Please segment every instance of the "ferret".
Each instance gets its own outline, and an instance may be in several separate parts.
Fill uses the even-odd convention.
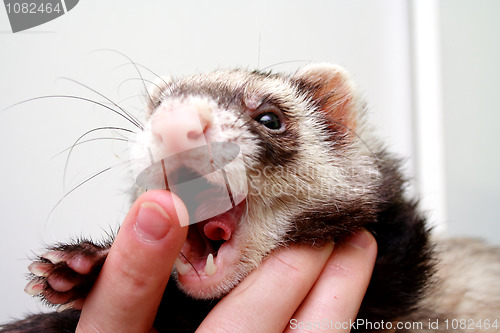
[[[147,120],[144,125],[136,122],[138,129],[131,152],[133,173],[136,178],[135,197],[147,189],[165,188],[181,195],[188,206],[193,202],[188,236],[166,289],[164,299],[156,316],[155,327],[161,332],[193,332],[216,304],[262,262],[273,250],[293,244],[320,246],[328,242],[338,244],[363,227],[372,233],[378,243],[378,255],[371,280],[357,317],[373,325],[353,327],[357,331],[417,332],[472,331],[498,332],[500,316],[500,250],[476,240],[438,240],[432,235],[416,200],[409,198],[405,190],[407,181],[400,170],[400,160],[390,154],[365,123],[365,103],[349,74],[339,66],[328,64],[310,64],[291,74],[242,70],[221,70],[180,79],[159,78],[147,93]],[[53,304],[61,304],[64,311],[35,315],[3,326],[1,332],[69,332],[75,330],[80,312],[71,308],[84,299],[98,275],[113,241],[102,244],[86,241],[54,246],[30,265],[31,279],[26,288],[27,292]],[[76,263],[87,263],[85,270]]]

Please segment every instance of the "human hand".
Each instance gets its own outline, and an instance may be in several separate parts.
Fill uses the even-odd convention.
[[[183,204],[178,197],[166,191],[148,191],[137,199],[127,215],[117,235],[97,280],[85,301],[76,332],[99,332],[103,333],[126,332],[154,332],[153,323],[174,263],[180,252],[187,235],[187,227],[181,227],[179,221],[188,222],[188,214]]]
[[[293,332],[295,328],[303,331],[306,327],[308,332],[315,332],[311,324],[328,322],[334,324],[331,329],[321,328],[320,332],[334,332],[350,331],[348,323],[356,317],[371,277],[377,253],[377,247],[374,237],[364,229],[349,239],[341,246],[335,249],[332,243],[319,249],[306,246],[294,246],[276,251],[267,258],[258,269],[253,272],[225,297],[217,305],[209,314],[196,332]],[[337,322],[344,330],[334,329]]]
[[[277,332],[286,331],[305,322],[316,322],[326,319],[336,322],[346,322],[355,318],[369,282],[376,255],[375,238],[363,230],[334,251],[332,243],[319,249],[305,246],[294,246],[276,251],[267,258],[259,268],[252,273],[220,302],[209,314],[199,328],[198,332]],[[152,325],[174,262],[178,255],[186,237],[187,228],[181,228],[177,218],[176,207],[181,221],[188,222],[187,212],[178,198],[165,191],[152,191],[146,193],[136,201],[123,223],[97,281],[84,304],[77,332],[154,332]],[[159,240],[146,240],[146,232],[136,225],[143,225],[145,229],[153,230]],[[164,218],[167,213],[170,219]]]

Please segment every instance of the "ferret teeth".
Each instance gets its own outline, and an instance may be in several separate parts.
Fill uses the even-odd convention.
[[[212,276],[217,273],[217,267],[214,262],[214,259],[212,254],[209,254],[207,258],[206,265],[204,270],[205,272],[208,276]]]
[[[182,275],[187,273],[190,269],[192,267],[188,264],[183,263],[179,258],[176,258],[174,265],[175,266],[178,273],[178,274]]]

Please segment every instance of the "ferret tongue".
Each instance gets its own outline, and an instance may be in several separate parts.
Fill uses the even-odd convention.
[[[230,239],[232,234],[234,231],[236,223],[235,219],[229,214],[222,214],[211,219],[203,226],[203,231],[207,238],[211,240],[217,241],[222,240],[226,241]]]

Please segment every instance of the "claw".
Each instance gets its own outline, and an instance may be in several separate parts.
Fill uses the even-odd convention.
[[[53,266],[52,264],[42,263],[38,262],[34,262],[28,266],[28,270],[33,274],[38,277],[47,277],[49,274],[49,272]]]
[[[51,248],[36,260],[30,264],[28,268],[31,273],[31,280],[27,285],[25,289],[26,293],[34,296],[38,295],[47,302],[55,305],[59,305],[59,311],[63,311],[71,308],[77,309],[81,309],[84,301],[101,268],[108,253],[110,247],[104,246],[96,245],[89,241],[83,241],[79,243],[63,245],[63,243]]]
[[[84,301],[85,300],[81,298],[64,304],[62,304],[58,307],[56,311],[58,312],[62,312],[69,309],[82,309]]]
[[[56,264],[64,261],[65,259],[65,257],[63,253],[59,251],[51,251],[42,255],[41,257],[48,260],[53,264]]]
[[[28,295],[35,296],[40,295],[44,290],[44,285],[37,279],[33,280],[31,280],[26,286],[24,289],[24,290]]]

